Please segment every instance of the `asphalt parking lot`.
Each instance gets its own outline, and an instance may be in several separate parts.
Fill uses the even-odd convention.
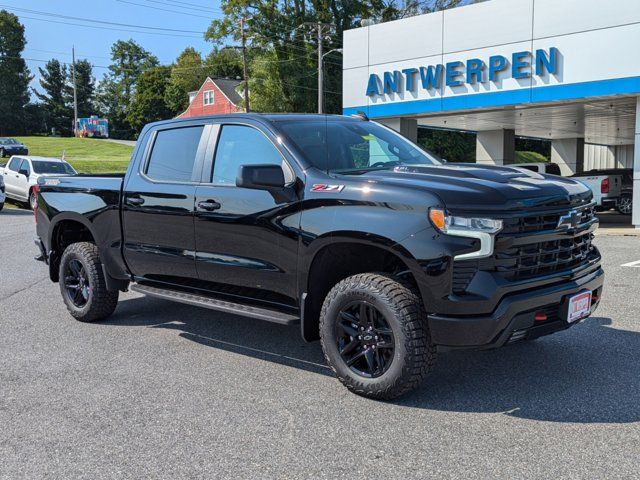
[[[299,330],[126,293],[110,321],[99,324],[79,324],[66,313],[57,285],[49,282],[44,265],[34,261],[33,218],[28,211],[4,210],[0,218],[0,478],[464,478],[637,478],[640,450],[640,268],[620,266],[640,259],[640,236],[598,236],[596,242],[603,254],[607,278],[602,303],[595,316],[567,331],[534,342],[486,352],[455,352],[441,355],[436,370],[419,391],[404,399],[389,403],[371,401],[348,393],[324,365],[319,344],[306,345],[299,337]]]

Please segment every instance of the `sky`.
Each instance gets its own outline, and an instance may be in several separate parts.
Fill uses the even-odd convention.
[[[185,47],[192,46],[206,55],[213,46],[204,40],[202,33],[208,28],[211,19],[220,17],[219,0],[92,0],[87,2],[79,0],[0,0],[0,9],[5,9],[17,15],[24,26],[27,43],[23,56],[27,61],[31,74],[35,76],[31,86],[38,89],[38,67],[43,67],[47,60],[54,58],[67,63],[71,63],[71,50],[74,45],[77,59],[87,58],[94,66],[94,76],[99,80],[108,69],[111,45],[119,39],[133,39],[157,57],[162,64],[171,64]],[[178,32],[154,31],[164,35],[150,34],[151,30],[96,23],[90,20],[178,30]],[[34,13],[39,12],[88,19],[89,22]]]

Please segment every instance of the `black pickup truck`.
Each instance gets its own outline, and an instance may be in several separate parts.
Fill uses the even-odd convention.
[[[298,323],[305,341],[321,340],[326,360],[342,383],[358,394],[381,399],[394,398],[416,387],[434,365],[438,350],[498,347],[567,329],[592,313],[600,301],[604,277],[599,253],[592,241],[597,224],[590,189],[576,181],[515,168],[445,163],[388,128],[366,119],[336,116],[237,114],[153,123],[142,131],[125,176],[75,176],[43,179],[39,185],[36,244],[72,316],[83,322],[105,320],[115,309],[120,291],[131,290],[171,300],[284,324]]]

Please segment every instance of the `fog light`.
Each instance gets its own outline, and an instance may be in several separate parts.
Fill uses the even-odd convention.
[[[548,320],[546,313],[542,312],[536,312],[534,318],[535,321],[538,322],[543,322]]]

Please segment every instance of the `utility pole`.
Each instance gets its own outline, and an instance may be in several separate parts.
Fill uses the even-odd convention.
[[[321,114],[323,113],[323,104],[324,100],[323,95],[324,91],[323,64],[323,29],[322,24],[318,21],[317,28],[318,54],[318,113]]]
[[[73,91],[74,113],[74,118],[73,129],[74,137],[77,136],[77,127],[78,115],[77,96],[76,76],[75,53],[75,48],[76,47],[72,46],[72,75]]]
[[[240,19],[242,57],[243,65],[244,89],[244,95],[245,109],[248,114],[250,111],[249,95],[248,80],[248,72],[246,52],[246,43],[245,20],[245,16]]]
[[[323,114],[324,94],[324,75],[323,62],[324,58],[327,54],[323,54],[323,42],[326,33],[330,31],[333,25],[328,23],[323,23],[318,21],[317,23],[311,23],[311,22],[302,24],[302,25],[311,27],[316,29],[318,48],[317,56],[318,54],[318,113]]]

